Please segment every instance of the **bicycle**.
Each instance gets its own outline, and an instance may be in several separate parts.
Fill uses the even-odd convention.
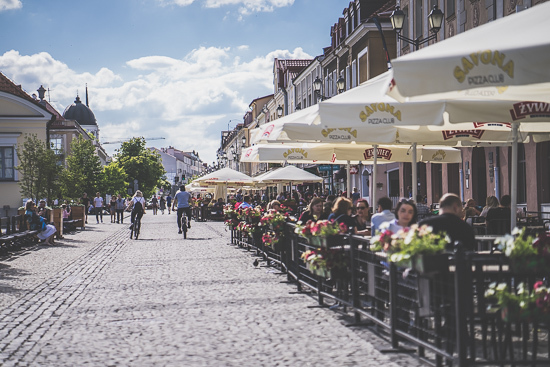
[[[140,216],[136,216],[131,232],[130,238],[132,239],[132,236],[134,236],[134,239],[137,240],[140,232],[141,220],[142,219],[138,217]]]
[[[188,219],[184,212],[184,214],[181,220],[181,227],[183,234],[183,238],[186,239],[187,237],[188,226],[187,223]]]

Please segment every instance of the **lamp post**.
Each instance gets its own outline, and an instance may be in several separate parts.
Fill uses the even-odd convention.
[[[277,117],[279,118],[283,116],[283,108],[280,104],[277,108]]]
[[[434,5],[432,10],[428,16],[428,21],[432,34],[427,37],[423,39],[419,37],[415,39],[408,38],[400,34],[400,33],[403,28],[403,24],[405,19],[405,15],[398,5],[394,11],[393,11],[390,17],[393,29],[396,31],[398,39],[413,45],[415,46],[415,50],[418,50],[420,45],[428,42],[432,40],[437,39],[437,34],[441,27],[443,21],[444,15],[442,11],[438,9],[437,5]]]
[[[317,76],[315,80],[313,82],[313,88],[316,95],[318,99],[322,101],[329,98],[329,97],[324,96],[321,91],[322,89],[322,83],[321,79]],[[338,93],[342,93],[345,89],[345,81],[343,77],[340,77],[336,82]]]

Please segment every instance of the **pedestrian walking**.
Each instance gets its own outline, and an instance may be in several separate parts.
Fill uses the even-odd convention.
[[[168,194],[168,196],[166,198],[166,203],[168,211],[168,214],[170,214],[171,207],[172,203],[172,198],[170,194]]]
[[[116,217],[116,197],[115,195],[111,195],[109,206],[111,221],[111,223],[115,223]]]
[[[99,220],[101,219],[101,223],[103,223],[103,203],[104,203],[103,199],[100,195],[100,192],[97,192],[93,202],[94,202],[94,206],[95,210],[97,224],[99,224]]]
[[[158,200],[156,196],[153,196],[152,201],[151,200],[152,204],[153,215],[157,215],[158,209]]]
[[[87,196],[87,194],[88,193],[84,192],[81,199],[80,198],[80,203],[84,205],[85,207],[85,223],[87,224],[88,213],[90,204],[90,200]]]
[[[122,198],[121,194],[118,194],[118,198],[117,198],[115,206],[116,214],[117,217],[116,220],[117,223],[123,223],[124,214],[124,210],[126,206],[125,204],[125,200]]]
[[[163,195],[162,197],[161,195],[160,202],[160,210],[162,214],[163,216],[164,214],[164,212],[166,208],[166,200]]]

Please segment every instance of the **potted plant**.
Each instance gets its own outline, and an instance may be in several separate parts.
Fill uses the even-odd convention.
[[[487,309],[490,313],[500,312],[502,319],[507,322],[516,322],[521,321],[530,322],[534,321],[541,322],[546,322],[550,321],[550,297],[549,288],[541,281],[537,281],[530,291],[524,283],[519,283],[514,292],[506,283],[491,283],[485,292],[485,296],[488,301],[489,305]]]
[[[421,274],[427,274],[443,272],[448,270],[448,257],[444,252],[446,245],[451,242],[449,237],[444,233],[433,233],[433,228],[426,225],[420,227],[415,224],[408,228],[404,229],[394,233],[389,230],[383,230],[377,235],[372,238],[372,245],[371,250],[376,251],[383,251],[387,252],[389,261],[395,263],[399,266],[411,268]]]
[[[294,231],[301,236],[307,238],[309,243],[312,245],[323,248],[327,248],[331,245],[336,246],[341,245],[343,238],[338,234],[343,234],[347,232],[348,228],[344,223],[339,224],[332,220],[323,220],[315,221],[309,220],[303,225],[299,223]]]
[[[343,251],[336,249],[325,249],[319,248],[317,249],[312,249],[305,252],[301,255],[302,260],[304,261],[308,270],[314,274],[324,278],[335,278],[342,277],[347,271],[347,264],[345,254]]]
[[[499,249],[510,259],[511,268],[516,272],[542,272],[547,271],[550,267],[550,238],[546,233],[542,233],[537,237],[527,236],[525,229],[520,230],[515,227],[511,234],[503,236],[495,240],[495,244],[497,244]]]

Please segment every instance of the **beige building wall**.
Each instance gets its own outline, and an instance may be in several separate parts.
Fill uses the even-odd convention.
[[[14,166],[18,166],[17,148],[22,147],[26,136],[35,134],[39,140],[46,142],[46,124],[51,118],[51,114],[34,103],[8,93],[0,92],[0,147],[13,147],[14,151]],[[9,215],[13,215],[22,204],[22,197],[19,186],[20,174],[14,169],[14,179],[0,180],[0,202],[1,216]],[[4,209],[7,205],[10,209],[7,213]]]

